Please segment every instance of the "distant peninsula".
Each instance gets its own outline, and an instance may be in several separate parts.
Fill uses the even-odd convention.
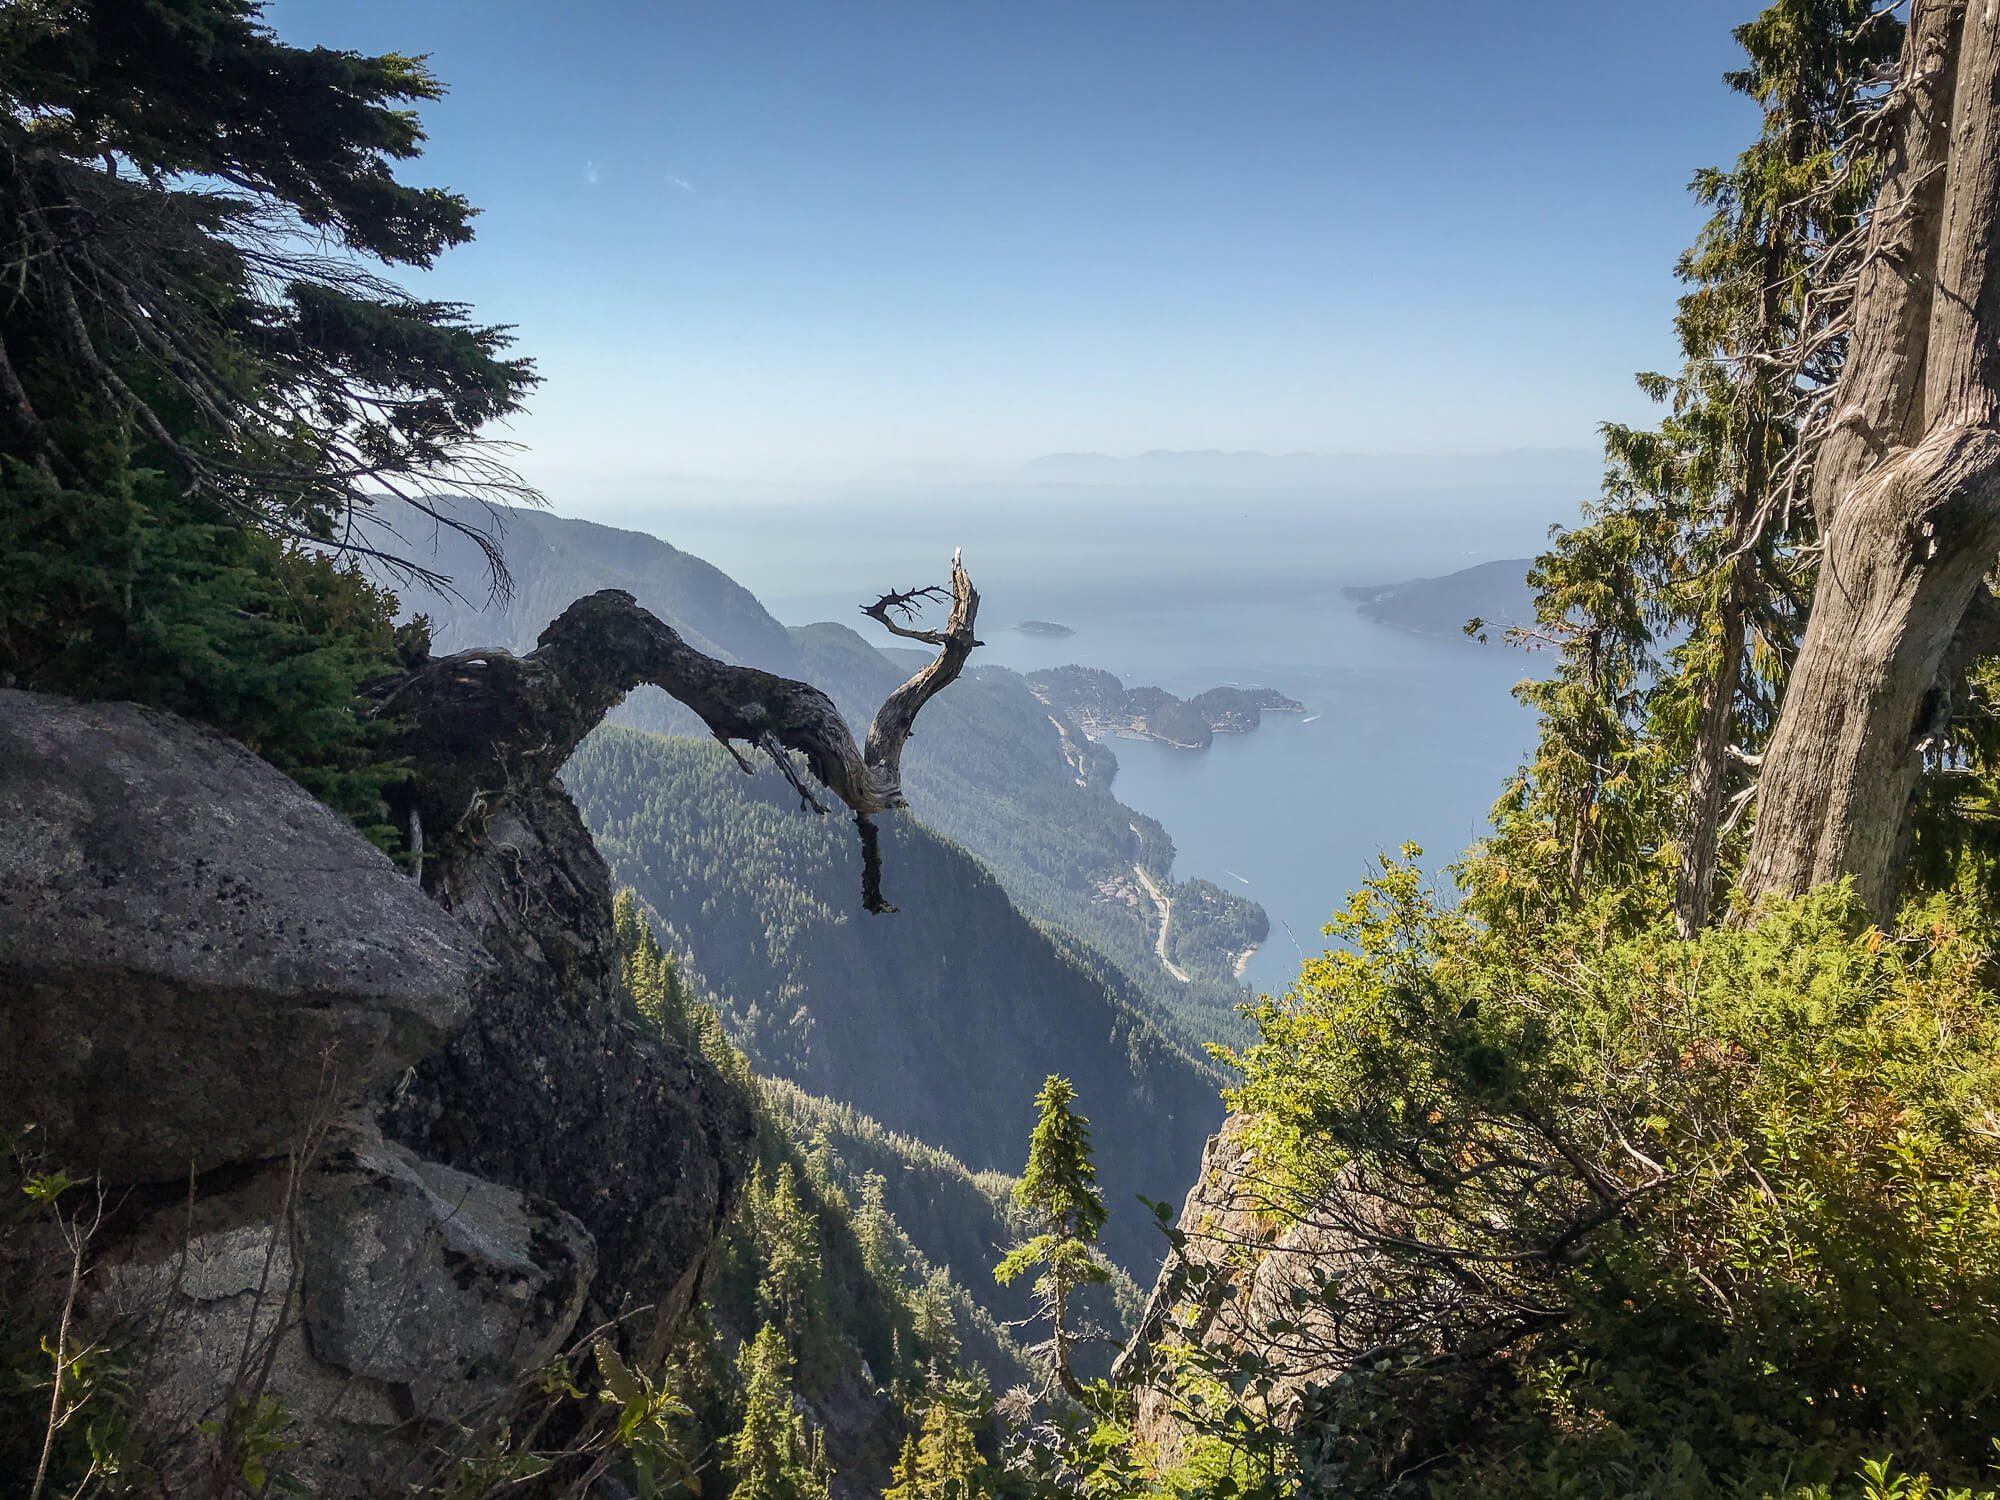
[[[1116,737],[1156,740],[1179,749],[1205,750],[1215,734],[1246,733],[1258,728],[1263,713],[1305,713],[1304,705],[1272,689],[1219,686],[1184,701],[1156,686],[1126,687],[1116,675],[1099,669],[1069,665],[1028,673],[1025,681],[1043,703],[1071,716],[1090,738]]]
[[[1394,584],[1344,587],[1342,595],[1358,602],[1360,614],[1379,623],[1416,634],[1439,638],[1460,639],[1468,621],[1476,617],[1492,632],[1510,627],[1534,622],[1534,597],[1526,581],[1529,558],[1497,560],[1440,577],[1416,579]]]
[[[1065,638],[1076,634],[1073,628],[1060,623],[1042,620],[1025,620],[1013,627],[1018,632],[1036,636],[1056,638]]]

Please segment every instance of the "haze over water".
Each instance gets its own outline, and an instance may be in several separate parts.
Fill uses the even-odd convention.
[[[1181,752],[1154,742],[1114,739],[1117,797],[1167,826],[1177,844],[1176,877],[1201,877],[1263,903],[1273,932],[1244,975],[1258,991],[1282,992],[1306,956],[1325,948],[1322,924],[1374,868],[1377,854],[1413,840],[1438,876],[1485,828],[1487,812],[1532,741],[1533,716],[1512,698],[1513,685],[1549,662],[1501,644],[1414,635],[1364,619],[1340,588],[1440,574],[1541,549],[1549,522],[1574,518],[1577,496],[1569,486],[1448,494],[1301,496],[997,488],[933,499],[875,496],[849,507],[679,507],[628,520],[718,564],[790,626],[831,618],[881,641],[856,606],[881,588],[933,581],[958,543],[982,593],[980,662],[1024,671],[1074,662],[1187,696],[1220,684],[1271,686],[1307,705],[1307,715],[1268,714],[1252,735],[1218,735],[1207,752]],[[1076,632],[1060,639],[1015,630],[1025,619],[1055,620]]]

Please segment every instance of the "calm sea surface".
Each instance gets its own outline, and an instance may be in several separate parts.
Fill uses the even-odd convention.
[[[1533,720],[1509,692],[1532,663],[1502,646],[1427,639],[1375,625],[1342,600],[1306,605],[1236,605],[1092,616],[1078,612],[1076,636],[1054,641],[1010,632],[989,637],[988,659],[1023,670],[1075,660],[1186,696],[1218,684],[1273,687],[1307,705],[1307,715],[1267,715],[1252,735],[1218,736],[1206,752],[1178,751],[1155,742],[1113,740],[1120,767],[1113,789],[1122,801],[1161,820],[1176,840],[1178,877],[1200,876],[1260,901],[1272,917],[1272,935],[1244,976],[1259,990],[1283,990],[1302,957],[1326,946],[1320,929],[1352,888],[1371,873],[1377,853],[1415,841],[1433,870],[1449,862],[1483,831],[1487,810],[1532,740]]]
[[[1219,684],[1271,686],[1307,704],[1308,716],[1269,715],[1250,736],[1219,736],[1207,752],[1180,752],[1152,742],[1114,740],[1117,797],[1162,821],[1177,842],[1176,875],[1205,878],[1263,903],[1273,932],[1244,977],[1259,990],[1282,991],[1305,955],[1324,949],[1323,924],[1385,851],[1414,841],[1437,872],[1483,832],[1487,811],[1532,741],[1532,717],[1510,695],[1513,684],[1547,663],[1502,645],[1416,636],[1366,621],[1339,592],[1341,584],[1395,582],[1540,550],[1548,519],[1574,513],[1573,499],[1547,493],[1279,500],[1176,495],[1105,497],[1080,492],[980,496],[981,503],[839,510],[713,510],[634,516],[632,522],[712,561],[752,590],[787,625],[835,619],[877,636],[855,607],[879,589],[940,580],[952,546],[960,543],[982,594],[980,660],[1024,670],[1073,662],[1113,671],[1129,685],[1158,685],[1184,697]],[[1055,620],[1075,629],[1066,639],[1029,635],[1010,628],[1023,619]]]

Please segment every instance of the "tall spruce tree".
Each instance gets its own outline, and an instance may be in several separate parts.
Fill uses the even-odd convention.
[[[989,1467],[978,1450],[975,1432],[976,1413],[961,1393],[942,1388],[934,1390],[926,1404],[918,1435],[907,1436],[892,1478],[892,1486],[883,1492],[882,1500],[972,1500],[991,1491]]]
[[[1749,773],[1769,736],[1814,589],[1807,552],[1817,537],[1799,434],[1821,416],[1844,355],[1844,305],[1837,289],[1880,174],[1876,111],[1902,32],[1893,10],[1869,0],[1779,0],[1734,33],[1748,60],[1727,82],[1761,106],[1761,133],[1731,168],[1698,172],[1691,189],[1712,214],[1677,269],[1689,286],[1674,320],[1684,362],[1678,375],[1642,374],[1640,386],[1670,409],[1656,429],[1606,426],[1606,492],[1585,526],[1563,534],[1533,569],[1539,623],[1515,637],[1560,652],[1554,677],[1521,690],[1543,719],[1538,751],[1496,809],[1496,833],[1465,866],[1477,900],[1489,916],[1544,915],[1601,900],[1621,926],[1667,906],[1684,936],[1709,922],[1719,879],[1740,862]]]
[[[824,1465],[807,1438],[802,1420],[793,1409],[791,1383],[792,1355],[780,1330],[769,1322],[739,1352],[738,1365],[743,1391],[744,1418],[729,1448],[729,1464],[736,1477],[732,1500],[826,1500]]]
[[[1070,1109],[1075,1094],[1069,1080],[1050,1074],[1036,1099],[1040,1114],[1031,1135],[1028,1161],[1013,1196],[1041,1227],[1041,1231],[1009,1253],[995,1269],[995,1279],[1004,1286],[1033,1268],[1041,1268],[1033,1287],[1042,1313],[1050,1322],[1050,1337],[1038,1350],[1045,1356],[1054,1379],[1071,1398],[1081,1400],[1084,1392],[1072,1366],[1079,1333],[1070,1323],[1070,1301],[1078,1288],[1110,1280],[1109,1266],[1093,1245],[1108,1216],[1098,1192],[1086,1118]]]

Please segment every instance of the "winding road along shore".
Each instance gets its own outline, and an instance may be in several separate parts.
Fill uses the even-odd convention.
[[[1156,952],[1163,966],[1174,978],[1184,983],[1190,980],[1188,973],[1169,959],[1167,950],[1172,904],[1141,865],[1134,863],[1134,873],[1159,910],[1160,923],[1156,941]]]

